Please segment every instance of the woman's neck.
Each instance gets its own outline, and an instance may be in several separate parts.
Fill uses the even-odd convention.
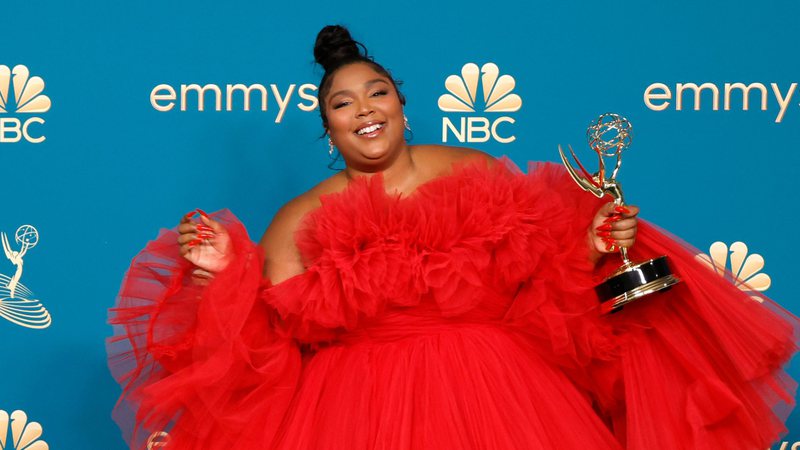
[[[409,192],[416,184],[417,170],[411,146],[405,146],[392,160],[384,162],[384,164],[369,167],[359,168],[349,165],[342,171],[348,181],[360,176],[370,177],[381,171],[382,173],[384,188],[389,192]]]

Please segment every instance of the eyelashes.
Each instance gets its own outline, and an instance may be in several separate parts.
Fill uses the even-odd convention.
[[[333,105],[333,109],[339,109],[348,105],[352,103],[351,101],[346,100],[344,101],[338,102]],[[369,97],[376,97],[385,96],[388,94],[388,90],[379,90],[369,95],[371,96]]]

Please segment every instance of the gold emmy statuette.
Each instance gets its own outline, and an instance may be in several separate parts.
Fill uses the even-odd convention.
[[[572,148],[568,146],[570,154],[579,167],[579,171],[571,164],[561,146],[558,147],[561,158],[570,175],[579,186],[599,198],[609,195],[614,199],[614,204],[621,207],[624,203],[622,189],[616,178],[621,165],[622,152],[632,144],[632,126],[627,119],[616,114],[604,113],[587,128],[587,138],[589,145],[598,155],[599,169],[595,174],[590,174],[579,161]],[[622,266],[595,288],[601,302],[601,312],[606,313],[619,311],[626,304],[653,293],[667,289],[681,281],[671,272],[666,255],[638,263],[629,260],[626,248],[620,247],[619,252],[623,262]],[[604,157],[616,157],[615,167],[609,176],[606,170]]]

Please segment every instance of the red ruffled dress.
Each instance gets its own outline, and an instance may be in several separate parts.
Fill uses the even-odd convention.
[[[794,404],[795,382],[781,369],[797,349],[799,320],[766,297],[757,302],[698,262],[692,249],[641,220],[633,260],[668,254],[682,284],[609,315],[601,315],[593,286],[621,262],[610,255],[597,268],[589,264],[585,233],[602,202],[580,190],[558,165],[533,164],[526,175],[505,157],[492,167],[481,161],[457,164],[451,173],[426,183],[408,198],[387,194],[380,175],[354,180],[344,192],[322,196],[322,206],[307,215],[295,237],[308,271],[275,285],[262,277],[263,255],[228,211],[214,215],[229,229],[236,251],[236,260],[205,287],[190,282],[191,265],[179,256],[176,231],[165,231],[133,260],[110,318],[117,334],[109,340],[110,368],[124,389],[115,414],[132,449],[169,439],[168,450],[291,449],[765,449],[786,431],[783,422]]]

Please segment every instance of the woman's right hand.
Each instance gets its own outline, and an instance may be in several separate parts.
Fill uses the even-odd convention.
[[[227,267],[233,257],[233,250],[230,237],[223,225],[212,219],[204,212],[198,209],[187,214],[182,218],[178,227],[179,236],[178,241],[180,245],[180,254],[189,261],[202,270],[213,273],[218,273]],[[200,214],[200,223],[196,222],[192,219],[196,214]]]

